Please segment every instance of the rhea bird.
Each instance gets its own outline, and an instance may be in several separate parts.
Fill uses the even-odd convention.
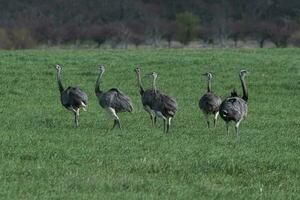
[[[156,117],[155,112],[153,109],[154,106],[153,105],[155,104],[156,94],[154,89],[149,89],[145,90],[142,84],[141,75],[141,70],[138,66],[134,71],[135,71],[137,78],[139,89],[140,90],[139,92],[141,96],[141,100],[143,105],[144,110],[149,113],[152,124],[153,127],[156,122]]]
[[[154,93],[154,99],[152,100],[153,102],[151,105],[151,110],[153,110],[156,117],[159,117],[163,119],[164,123],[164,132],[167,133],[169,132],[170,127],[172,118],[174,117],[176,113],[178,108],[176,100],[172,98],[160,91],[156,89],[156,80],[158,76],[159,75],[155,72],[151,72],[153,73],[148,74],[151,78],[152,76],[152,81]]]
[[[74,114],[75,122],[76,126],[78,126],[79,117],[79,113],[81,108],[86,111],[86,109],[88,102],[88,98],[85,92],[81,90],[78,86],[73,87],[71,86],[65,89],[64,88],[61,81],[61,66],[58,64],[55,65],[56,71],[56,76],[60,93],[61,97],[61,102],[63,106]]]
[[[243,92],[243,96],[241,97],[238,96],[235,90],[234,89],[232,93],[231,91],[231,97],[228,98],[223,101],[220,106],[219,110],[221,118],[225,121],[226,125],[226,130],[228,134],[228,125],[230,121],[234,121],[235,123],[235,129],[237,137],[238,139],[239,137],[239,126],[241,122],[247,115],[248,105],[247,107],[248,95],[248,90],[246,84],[245,77],[248,72],[245,70],[240,70],[239,75],[242,87]]]
[[[206,93],[200,98],[199,103],[199,107],[202,111],[204,114],[206,118],[208,128],[210,127],[209,116],[209,115],[213,114],[214,116],[214,127],[216,124],[217,118],[219,114],[219,107],[221,103],[221,98],[214,93],[211,88],[211,81],[213,77],[211,73],[209,72],[206,73],[202,75],[208,76],[207,77],[207,93]]]
[[[96,82],[95,89],[95,93],[99,101],[100,106],[106,110],[113,118],[114,119],[114,123],[112,128],[113,130],[117,124],[120,129],[121,129],[120,119],[118,115],[118,113],[123,112],[132,112],[133,108],[132,103],[130,98],[124,94],[119,90],[115,88],[111,88],[111,89],[105,92],[100,89],[100,85],[101,79],[105,71],[105,68],[102,64],[99,68],[100,72]]]

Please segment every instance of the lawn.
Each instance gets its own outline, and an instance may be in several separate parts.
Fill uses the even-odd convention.
[[[300,49],[150,49],[116,50],[69,50],[51,49],[47,50],[0,51],[0,119],[1,123],[0,186],[0,197],[4,199],[300,199],[300,191]],[[206,78],[200,75],[210,70],[214,76],[212,87],[214,91],[224,99],[228,96],[233,87],[242,92],[238,75],[239,69],[246,69],[250,72],[246,79],[249,89],[248,117],[240,124],[240,141],[237,142],[232,123],[230,127],[230,134],[226,135],[224,122],[219,118],[217,127],[208,129],[203,115],[199,110],[198,103],[200,96],[206,92]],[[147,113],[142,108],[134,68],[139,64],[143,74],[154,71],[158,73],[157,86],[163,91],[177,100],[180,109],[173,120],[170,135],[163,134],[163,123],[161,118],[154,129]],[[99,106],[94,90],[99,64],[104,64],[106,68],[101,87],[105,90],[116,87],[131,97],[134,107],[133,113],[124,113],[120,114],[123,129],[110,131],[114,120]],[[88,112],[81,111],[79,127],[74,126],[73,115],[61,105],[54,66],[57,62],[62,65],[62,80],[65,87],[78,85],[89,95]],[[143,77],[144,87],[151,87],[150,78]]]

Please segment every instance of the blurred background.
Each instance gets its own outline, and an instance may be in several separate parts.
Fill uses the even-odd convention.
[[[36,0],[0,0],[0,49],[17,49],[59,47],[86,48],[124,48],[147,47],[168,47],[172,48],[185,47],[197,48],[202,47],[275,47],[300,46],[300,0],[294,0],[184,0],[65,0],[54,0],[50,1]]]

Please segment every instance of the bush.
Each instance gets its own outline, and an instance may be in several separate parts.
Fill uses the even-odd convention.
[[[289,41],[290,43],[297,47],[300,47],[300,30],[299,30],[295,32],[290,36]]]
[[[11,49],[12,47],[12,42],[11,42],[9,37],[8,36],[6,29],[0,27],[0,49]]]
[[[13,28],[11,31],[11,37],[12,47],[15,49],[22,49],[33,48],[36,44],[36,42],[31,35],[30,31],[28,29],[24,28]]]

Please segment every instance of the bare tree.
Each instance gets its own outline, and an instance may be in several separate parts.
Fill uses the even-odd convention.
[[[162,37],[168,42],[168,46],[170,49],[172,41],[175,40],[178,27],[176,22],[174,21],[163,21],[162,23],[164,28],[163,31],[164,32]]]
[[[234,46],[237,47],[237,44],[239,40],[242,40],[246,38],[249,34],[250,30],[249,31],[249,26],[246,22],[241,20],[236,20],[238,21],[233,21],[230,23],[229,24],[230,33],[228,37],[232,39],[234,42]]]

